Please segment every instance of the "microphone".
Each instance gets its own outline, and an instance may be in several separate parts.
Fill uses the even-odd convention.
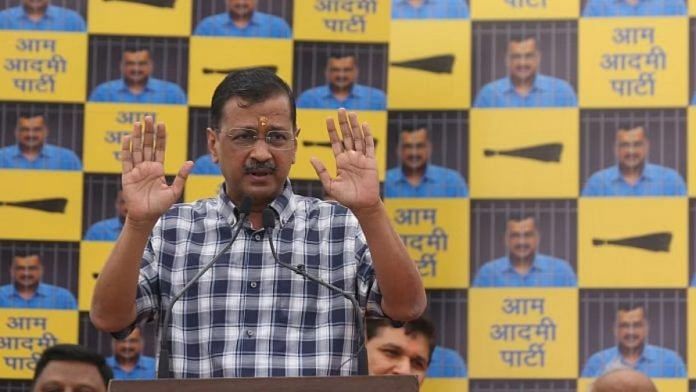
[[[272,255],[276,263],[283,267],[288,269],[305,278],[327,288],[332,291],[338,293],[351,302],[358,320],[359,346],[357,352],[353,353],[351,357],[340,365],[339,370],[347,363],[357,356],[358,362],[358,375],[368,375],[368,363],[367,352],[365,347],[366,343],[364,319],[362,317],[358,301],[352,293],[343,290],[321,279],[306,272],[303,265],[294,266],[283,262],[279,259],[274,246],[272,236],[272,232],[275,227],[275,216],[273,210],[266,206],[262,213],[262,218],[264,230],[268,233],[268,239]]]
[[[175,304],[191,286],[199,280],[204,273],[208,271],[219,258],[227,252],[236,239],[243,226],[244,222],[247,218],[251,209],[252,201],[251,197],[245,196],[243,199],[239,208],[240,214],[239,219],[232,228],[233,232],[232,238],[222,250],[195,275],[172,299],[166,310],[160,336],[160,351],[158,365],[158,379],[171,378],[170,370],[171,362],[170,353],[166,343],[168,339],[169,325],[173,308]]]

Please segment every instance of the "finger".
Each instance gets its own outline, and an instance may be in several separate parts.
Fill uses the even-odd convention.
[[[153,161],[154,141],[154,129],[153,120],[151,116],[146,116],[144,120],[144,124],[143,143],[143,161]]]
[[[363,136],[363,132],[361,129],[358,119],[357,113],[353,112],[349,112],[349,121],[355,148],[355,150],[364,154],[365,152],[365,146]]]
[[[130,149],[131,139],[131,135],[123,136],[122,141],[121,149],[119,158],[122,164],[122,173],[125,174],[130,172],[133,168],[132,154]]]
[[[326,193],[331,194],[331,178],[329,173],[324,164],[320,160],[315,157],[310,158],[310,162],[315,170],[324,189]]]
[[[345,109],[342,108],[338,110],[338,119],[344,148],[347,150],[354,150],[354,144],[351,131],[347,113]]]
[[[154,160],[159,163],[164,164],[165,157],[166,141],[166,128],[164,123],[158,123],[156,127],[155,155]]]
[[[135,122],[133,127],[131,149],[132,150],[133,164],[136,165],[143,161],[142,142],[142,122]]]
[[[193,161],[186,161],[182,166],[176,176],[171,186],[171,189],[175,197],[174,199],[177,200],[181,197],[187,179],[193,167]]]
[[[334,119],[330,117],[326,119],[326,124],[329,137],[334,155],[337,156],[343,152],[343,146],[337,132],[335,124]]]
[[[363,122],[362,129],[364,133],[365,141],[365,154],[367,158],[375,158],[375,145],[374,138],[371,131],[369,124],[367,122]]]

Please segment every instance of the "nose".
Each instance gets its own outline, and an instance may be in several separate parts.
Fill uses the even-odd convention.
[[[250,153],[250,157],[260,162],[263,162],[271,159],[272,157],[269,147],[264,138],[259,138],[256,142],[252,148]]]
[[[404,358],[395,362],[393,368],[392,373],[398,375],[408,375],[412,374],[412,372],[409,358]]]

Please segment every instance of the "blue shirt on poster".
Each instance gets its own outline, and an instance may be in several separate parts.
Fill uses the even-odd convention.
[[[412,186],[408,181],[401,167],[396,167],[388,170],[385,177],[384,188],[384,196],[394,198],[458,197],[464,197],[468,196],[468,188],[466,183],[459,172],[440,166],[428,164],[421,182],[416,186]]]
[[[439,346],[436,346],[433,351],[430,363],[427,370],[426,377],[452,378],[459,377],[463,378],[467,377],[467,368],[464,360],[457,351]]]
[[[237,27],[234,23],[229,13],[227,12],[209,16],[200,21],[194,30],[194,35],[205,36],[223,36],[246,37],[281,38],[291,38],[292,34],[290,27],[284,19],[274,15],[254,11],[248,25],[242,28]]]
[[[49,5],[43,17],[36,22],[30,19],[23,6],[9,8],[0,12],[0,29],[9,30],[28,30],[51,31],[82,32],[86,30],[85,22],[82,16],[78,13],[72,10],[60,7]]]
[[[695,95],[693,95],[691,100],[690,105],[696,105],[696,93],[693,94]]]
[[[335,98],[328,84],[320,86],[304,91],[297,100],[297,108],[304,108],[327,109],[337,109],[342,107],[351,110],[386,110],[386,97],[383,91],[375,88],[358,84],[354,84],[351,92],[345,100],[341,101]]]
[[[530,270],[524,275],[520,275],[514,268],[508,256],[503,257],[486,263],[482,265],[477,273],[473,282],[473,287],[572,287],[577,285],[577,280],[574,272],[567,261],[542,254],[537,253],[534,258],[533,264]]]
[[[624,16],[628,17],[637,16],[650,16],[687,15],[687,10],[685,0],[639,0],[636,5],[631,5],[625,0],[588,0],[583,12],[583,16],[588,17],[611,17]]]
[[[120,79],[105,82],[97,86],[90,95],[89,101],[100,102],[146,103],[173,104],[186,104],[187,100],[186,95],[180,86],[171,82],[157,79],[150,77],[147,82],[143,91],[137,95],[132,93],[128,88],[124,80]]]
[[[679,196],[686,195],[686,186],[681,176],[673,169],[657,165],[646,163],[642,174],[637,183],[633,185],[628,184],[624,179],[617,164],[597,172],[590,177],[582,191],[582,196]]]
[[[191,174],[210,175],[221,175],[221,171],[219,165],[212,160],[212,157],[209,153],[200,157],[195,160],[193,170],[192,168]]]
[[[0,308],[33,308],[56,309],[77,309],[77,303],[75,298],[72,293],[65,289],[57,286],[43,283],[39,283],[36,291],[33,297],[27,300],[21,297],[13,284],[8,284],[0,287]]]
[[[607,371],[621,367],[630,367],[645,374],[649,377],[662,378],[682,378],[687,376],[684,362],[676,352],[664,348],[646,344],[642,354],[634,366],[625,362],[617,347],[612,347],[598,352],[592,355],[587,361],[582,371],[581,377],[598,377]]]
[[[574,91],[570,84],[564,80],[540,74],[536,74],[532,88],[527,96],[522,96],[517,93],[513,84],[509,77],[502,78],[487,84],[479,91],[474,103],[474,107],[481,108],[506,107],[568,107],[577,106],[577,99]]]
[[[421,6],[415,7],[410,4],[408,0],[393,0],[392,9],[392,19],[465,19],[469,18],[469,10],[465,0],[424,0]]]
[[[15,144],[0,149],[0,169],[19,169],[42,170],[57,170],[78,171],[82,169],[81,161],[73,151],[62,147],[48,144],[44,144],[37,158],[31,162],[22,154],[19,146]]]
[[[114,375],[114,379],[121,380],[137,380],[156,379],[156,362],[154,358],[142,355],[140,355],[138,361],[133,369],[128,372],[121,368],[121,367],[116,360],[115,356],[106,357],[106,363],[112,370]]]
[[[118,216],[113,218],[107,219],[99,221],[91,225],[84,236],[84,240],[93,241],[115,241],[118,237],[122,229],[123,224]]]

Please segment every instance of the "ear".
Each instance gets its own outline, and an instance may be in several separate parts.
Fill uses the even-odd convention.
[[[220,142],[218,138],[218,134],[211,128],[207,128],[206,131],[208,151],[211,155],[213,163],[219,163],[219,157],[218,150]]]

